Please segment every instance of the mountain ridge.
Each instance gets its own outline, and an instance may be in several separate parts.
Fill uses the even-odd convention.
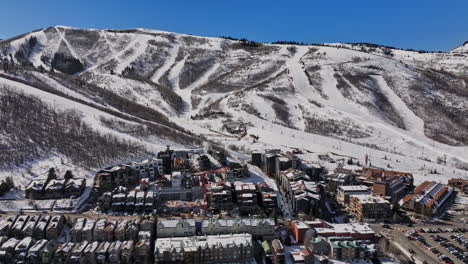
[[[463,117],[468,115],[468,54],[455,52],[429,53],[395,49],[383,46],[362,43],[348,44],[343,43],[311,46],[290,44],[266,44],[243,39],[233,40],[217,37],[203,37],[144,29],[115,30],[85,29],[58,26],[42,29],[0,42],[0,57],[3,67],[3,74],[20,79],[33,89],[35,84],[53,91],[59,91],[104,109],[111,108],[134,117],[141,115],[139,108],[159,113],[173,123],[193,133],[194,137],[202,136],[220,145],[242,147],[247,151],[253,148],[278,147],[282,135],[295,135],[304,139],[301,144],[328,151],[343,143],[349,145],[348,154],[353,154],[353,149],[381,152],[387,155],[407,155],[420,160],[429,159],[434,163],[446,156],[452,167],[464,168],[468,162],[468,121]],[[106,123],[106,119],[94,118],[92,122],[100,129]],[[319,136],[323,138],[323,146],[308,141]],[[250,134],[261,139],[252,146]],[[108,98],[130,105],[125,107]],[[288,137],[288,141],[296,143],[297,139]],[[151,137],[158,137],[156,132]],[[232,137],[221,137],[228,134]]]
[[[203,38],[226,39],[237,41],[246,38],[238,37],[233,37],[225,35],[215,36],[206,36],[196,35],[188,33],[181,33],[170,31],[146,28],[130,28],[118,29],[104,28],[100,29],[94,28],[83,28],[61,25],[55,25],[47,27],[36,29],[32,31],[8,38],[0,39],[0,41],[8,41],[16,38],[20,36],[51,28],[57,28],[89,30],[99,31],[122,32],[136,31],[147,32],[174,34],[196,37]],[[453,51],[459,48],[463,47],[468,44],[468,40],[461,44],[453,48],[446,51],[427,50],[423,49],[411,48],[403,48],[386,44],[382,44],[369,42],[349,42],[345,41],[339,42],[332,42],[314,43],[297,41],[293,40],[274,41],[268,42],[251,40],[263,44],[283,45],[287,45],[297,43],[293,45],[316,46],[325,45],[337,45],[341,44],[360,45],[365,45],[383,47],[398,50],[415,51],[427,53],[445,53]],[[285,44],[281,44],[282,41]]]

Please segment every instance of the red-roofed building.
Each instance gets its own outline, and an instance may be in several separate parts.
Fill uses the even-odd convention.
[[[293,231],[294,235],[294,237],[297,243],[302,243],[304,240],[305,234],[310,228],[308,225],[301,221],[297,220],[293,220],[291,223],[291,227]]]
[[[413,184],[413,175],[410,173],[395,171],[386,170],[382,168],[372,167],[363,167],[361,175],[362,176],[355,178],[363,184],[370,186],[372,186],[374,195],[381,196],[386,198],[394,204],[404,197]]]
[[[448,184],[448,185],[454,188],[456,188],[460,191],[466,193],[468,193],[468,179],[457,178],[456,178],[449,179]]]
[[[425,181],[415,189],[413,193],[406,196],[399,204],[405,209],[420,214],[431,216],[440,214],[452,201],[455,194],[454,189],[446,185],[434,182]]]

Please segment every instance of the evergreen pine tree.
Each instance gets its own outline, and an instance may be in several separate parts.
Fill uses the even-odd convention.
[[[50,168],[48,172],[48,175],[47,180],[57,179],[57,174],[56,176],[55,170],[54,168]]]
[[[73,179],[74,176],[71,170],[67,170],[64,176],[65,181],[66,180]]]

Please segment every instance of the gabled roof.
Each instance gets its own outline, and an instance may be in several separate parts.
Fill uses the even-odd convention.
[[[414,196],[414,194],[410,194],[406,195],[403,199],[404,204],[405,203],[411,200]]]
[[[32,180],[30,183],[26,188],[27,189],[31,189],[39,191],[43,189],[45,184],[47,180],[45,179],[34,179],[36,180]]]
[[[419,193],[423,190],[430,185],[431,185],[431,182],[427,181],[425,181],[417,187],[413,192],[414,194],[418,194]]]

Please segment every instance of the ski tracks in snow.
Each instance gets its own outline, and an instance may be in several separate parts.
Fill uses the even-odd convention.
[[[170,54],[167,60],[164,65],[163,65],[158,69],[155,72],[151,78],[151,80],[155,83],[159,84],[159,80],[167,71],[171,69],[175,62],[181,45],[179,39],[180,41],[180,36],[177,36],[175,43],[170,52]]]
[[[210,76],[211,76],[217,71],[220,66],[220,63],[216,63],[204,74],[198,79],[187,87],[179,90],[179,94],[186,103],[187,108],[183,110],[185,114],[191,115],[193,110],[192,108],[191,99],[192,91],[197,88],[205,84],[209,81]]]
[[[186,61],[189,55],[186,55],[183,59],[176,63],[170,70],[168,77],[170,84],[174,91],[179,92],[180,88],[179,84],[180,76],[181,72]]]
[[[400,117],[404,119],[405,126],[409,132],[413,133],[418,136],[425,136],[424,131],[424,121],[420,118],[411,110],[409,108],[395,92],[389,87],[387,83],[382,76],[372,76],[377,81],[380,88],[383,93],[389,100],[393,106]]]
[[[307,98],[315,99],[321,96],[317,93],[316,93],[314,88],[309,83],[308,78],[306,75],[304,67],[300,60],[308,51],[308,47],[304,47],[300,46],[302,47],[297,47],[297,50],[294,56],[290,59],[286,61],[286,66],[289,71],[288,75],[292,78],[295,89],[302,95]]]
[[[92,71],[107,63],[111,62],[112,60],[116,60],[118,64],[116,69],[116,73],[122,73],[120,72],[131,63],[130,59],[135,59],[145,51],[147,44],[148,38],[150,37],[146,36],[136,36],[132,41],[121,50],[102,63],[98,63],[91,67],[86,70],[88,71]],[[129,59],[127,59],[123,61],[119,58],[122,56],[128,51],[136,46],[137,50],[133,52]]]
[[[136,37],[134,41],[132,41],[132,45],[128,45],[125,51],[131,49],[129,48],[134,48],[134,49],[131,55],[126,58],[122,59],[118,57],[116,57],[117,61],[119,61],[118,65],[115,70],[118,73],[120,73],[134,61],[140,56],[143,55],[146,50],[148,41],[152,37],[145,35],[140,35]],[[119,55],[121,56],[125,54],[125,52],[124,52]]]

